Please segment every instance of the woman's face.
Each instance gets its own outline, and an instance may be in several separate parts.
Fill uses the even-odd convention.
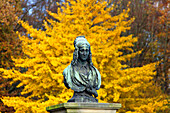
[[[79,53],[78,51],[79,57],[79,59],[82,61],[86,61],[88,59],[89,53],[89,47],[86,45],[79,47]]]

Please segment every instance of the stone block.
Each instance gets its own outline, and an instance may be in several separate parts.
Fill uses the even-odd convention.
[[[121,104],[119,103],[97,103],[81,102],[67,102],[69,103],[64,103],[60,104],[47,107],[46,110],[51,113],[116,113],[116,109],[117,110],[121,108]]]

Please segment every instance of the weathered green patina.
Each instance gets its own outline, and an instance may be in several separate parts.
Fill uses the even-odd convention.
[[[98,101],[95,97],[99,96],[98,95],[96,90],[99,90],[101,83],[101,76],[99,72],[93,65],[92,60],[92,56],[89,43],[85,38],[84,36],[79,36],[75,39],[74,44],[75,50],[73,54],[73,59],[70,65],[63,71],[64,79],[64,83],[67,88],[70,88],[75,91],[73,97],[67,102],[98,102]]]

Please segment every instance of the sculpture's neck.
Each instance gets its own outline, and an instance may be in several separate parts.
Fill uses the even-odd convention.
[[[86,59],[85,61],[78,59],[79,64],[84,65],[88,64],[87,63]]]

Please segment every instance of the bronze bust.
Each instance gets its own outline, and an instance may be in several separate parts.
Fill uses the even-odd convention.
[[[99,96],[98,95],[96,90],[99,90],[101,83],[101,76],[99,72],[93,65],[92,60],[92,56],[89,43],[84,36],[79,36],[75,39],[74,44],[75,49],[73,55],[73,59],[70,65],[65,69],[63,73],[64,77],[64,83],[67,88],[70,88],[75,91],[73,97],[67,102],[97,102],[99,101],[95,98]]]

